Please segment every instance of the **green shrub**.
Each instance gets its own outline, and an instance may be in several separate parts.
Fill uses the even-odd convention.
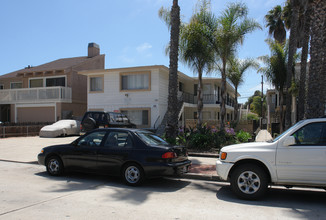
[[[235,132],[233,128],[228,127],[223,131],[218,130],[214,127],[210,127],[205,124],[202,127],[185,129],[186,128],[180,128],[176,139],[166,138],[165,136],[165,140],[174,145],[182,145],[194,150],[203,151],[207,151],[212,149],[217,150],[224,146],[234,144],[246,142],[252,137],[249,133],[243,131]]]
[[[241,143],[248,142],[248,140],[252,138],[250,134],[247,132],[240,130],[240,131],[236,133],[236,137],[239,142]]]
[[[251,113],[250,112],[247,116],[247,120],[259,120],[259,119],[258,115]]]

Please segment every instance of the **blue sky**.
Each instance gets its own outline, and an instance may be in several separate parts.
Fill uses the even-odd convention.
[[[87,54],[87,46],[89,42],[94,42],[100,45],[101,53],[106,55],[106,60],[105,68],[116,68],[149,65],[162,65],[169,66],[169,60],[164,51],[170,36],[166,25],[158,18],[158,11],[161,6],[170,8],[173,0],[94,0],[90,1],[82,0],[58,0],[54,1],[40,0],[32,0],[26,1],[16,0],[0,1],[1,50],[0,57],[1,62],[0,69],[0,75],[24,68],[29,65],[35,66],[61,58],[84,56]],[[239,51],[239,58],[256,57],[269,54],[269,49],[264,40],[268,37],[268,32],[264,25],[264,15],[277,4],[283,4],[286,0],[246,0],[250,17],[256,19],[265,29],[256,31],[248,35]],[[243,103],[257,90],[261,89],[261,77],[256,71],[252,70],[246,73],[244,84],[238,89],[242,97],[238,100]],[[187,22],[194,11],[197,0],[179,0],[183,22]],[[218,16],[226,7],[227,3],[233,1],[211,0],[213,12]],[[179,71],[191,76],[196,76],[184,63],[179,63]],[[217,72],[210,75],[220,77]]]

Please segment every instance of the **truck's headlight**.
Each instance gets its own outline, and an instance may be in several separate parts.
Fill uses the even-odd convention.
[[[222,160],[225,160],[227,157],[227,153],[226,152],[222,152],[220,156],[221,161]]]
[[[44,153],[44,149],[42,148],[40,152],[40,153]]]

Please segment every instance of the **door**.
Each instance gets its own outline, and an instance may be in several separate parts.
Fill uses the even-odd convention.
[[[300,183],[326,183],[326,122],[319,122],[317,123],[311,123],[304,126],[300,128],[291,135],[295,137],[296,144],[289,146],[278,146],[276,161],[278,179],[283,182],[292,181]]]
[[[119,175],[122,164],[128,159],[133,150],[133,143],[132,136],[126,131],[111,131],[108,135],[102,147],[98,151],[98,169],[105,173]]]
[[[102,141],[106,133],[106,131],[97,131],[89,134],[85,136],[78,140],[72,151],[67,154],[66,159],[68,163],[69,167],[75,170],[90,171],[95,171],[97,168],[96,163],[97,165],[97,153],[102,143]]]

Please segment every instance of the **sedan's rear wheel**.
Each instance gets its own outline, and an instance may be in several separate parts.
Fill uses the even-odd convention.
[[[266,172],[260,167],[256,165],[252,164],[245,164],[238,166],[233,172],[231,176],[231,187],[234,193],[239,197],[243,199],[257,199],[263,196],[265,193],[267,189],[268,185],[268,178]]]
[[[123,177],[127,185],[135,186],[139,185],[143,182],[144,178],[144,172],[142,168],[139,165],[135,164],[127,164],[124,168],[123,173]]]
[[[54,176],[58,176],[62,174],[64,169],[63,164],[60,158],[56,156],[51,156],[47,161],[46,165],[47,171],[50,175]]]

